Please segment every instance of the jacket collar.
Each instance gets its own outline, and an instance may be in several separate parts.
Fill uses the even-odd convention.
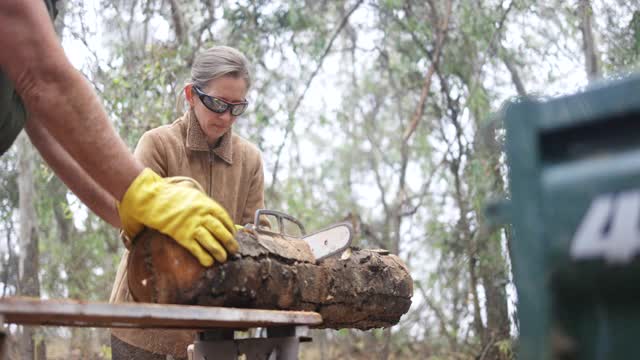
[[[184,117],[187,123],[187,134],[186,145],[189,150],[196,151],[206,151],[216,155],[231,166],[233,160],[232,141],[232,129],[223,135],[217,147],[211,149],[206,141],[206,137],[197,120],[195,115],[192,110],[185,113]]]

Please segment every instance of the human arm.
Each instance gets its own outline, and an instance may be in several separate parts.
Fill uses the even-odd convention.
[[[33,126],[43,126],[58,142],[96,182],[116,199],[121,200],[129,185],[143,169],[142,165],[136,162],[108,120],[106,114],[93,90],[79,72],[74,69],[67,59],[59,43],[44,4],[39,0],[3,0],[0,4],[0,31],[3,35],[0,39],[0,66],[14,84],[26,107]]]
[[[170,236],[193,253],[205,267],[214,263],[208,252],[221,262],[226,260],[226,252],[220,250],[221,244],[230,252],[237,252],[237,244],[233,238],[234,226],[226,211],[217,203],[196,190],[170,184],[135,160],[108,120],[106,113],[90,85],[68,61],[59,43],[43,2],[39,0],[1,0],[0,5],[0,35],[0,68],[13,83],[29,114],[30,126],[44,128],[82,169],[102,188],[119,202],[118,212],[123,228],[140,230],[145,225],[158,230]]]
[[[163,178],[166,178],[168,173],[167,168],[166,156],[164,156],[164,149],[160,146],[161,142],[153,134],[153,130],[143,134],[140,138],[134,152],[134,156],[143,166],[147,167]],[[141,224],[131,224],[125,223],[121,235],[123,241],[128,250],[133,245],[135,238],[144,226]]]
[[[110,194],[94,181],[51,135],[47,131],[44,127],[36,125],[34,121],[28,121],[24,127],[32,143],[38,150],[46,162],[58,176],[74,193],[77,197],[95,213],[108,223],[117,228],[121,227],[120,219],[116,207],[116,201]]]

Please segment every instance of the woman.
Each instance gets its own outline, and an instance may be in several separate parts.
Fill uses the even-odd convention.
[[[247,58],[238,50],[225,46],[216,46],[201,53],[196,57],[191,70],[191,82],[184,87],[184,98],[189,106],[185,114],[171,124],[152,129],[141,136],[134,155],[145,165],[163,177],[186,176],[195,179],[207,194],[223,206],[236,224],[244,224],[252,222],[256,210],[264,207],[264,181],[261,154],[256,146],[233,133],[232,127],[237,118],[245,111],[248,105],[246,95],[251,84]],[[194,331],[165,330],[112,329],[112,349],[113,359],[127,358],[144,359],[165,359],[165,353],[176,358],[186,358],[186,346],[194,341]],[[110,302],[120,302],[133,301],[128,291],[126,276],[126,265],[128,253],[126,252],[120,264],[111,296]]]

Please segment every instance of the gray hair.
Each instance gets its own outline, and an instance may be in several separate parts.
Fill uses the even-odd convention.
[[[191,72],[191,79],[190,83],[202,89],[206,87],[211,80],[227,76],[239,77],[244,79],[248,90],[251,85],[251,79],[249,69],[249,63],[246,57],[237,49],[227,46],[214,46],[197,54],[192,65]],[[181,112],[184,107],[184,96],[181,91],[178,97],[178,111]]]

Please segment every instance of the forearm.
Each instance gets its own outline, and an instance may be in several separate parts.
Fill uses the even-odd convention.
[[[0,55],[0,66],[16,86],[16,90],[21,97],[30,116],[31,127],[43,126],[78,164],[103,188],[117,200],[121,200],[125,192],[135,177],[144,169],[133,157],[110,123],[102,106],[93,90],[80,73],[73,68],[67,59],[57,39],[52,26],[42,2],[23,0],[4,0],[0,5],[0,33],[11,34],[0,38],[0,48],[6,49]]]
[[[26,123],[25,129],[32,143],[38,150],[43,158],[52,169],[77,197],[95,213],[108,223],[117,228],[121,227],[119,218],[115,204],[115,199],[86,173],[70,156],[60,144],[41,126],[34,125],[33,118]]]
[[[50,84],[44,89],[44,93],[55,93],[60,94],[39,100],[40,96],[22,95],[27,109],[33,122],[32,127],[44,127],[97,183],[116,199],[120,201],[129,185],[142,169],[141,165],[135,161],[132,155],[117,134],[107,119],[106,114],[91,88],[79,74],[75,73],[68,76],[69,82],[66,90],[55,85],[64,86],[62,81]],[[73,79],[74,74],[78,78]]]

